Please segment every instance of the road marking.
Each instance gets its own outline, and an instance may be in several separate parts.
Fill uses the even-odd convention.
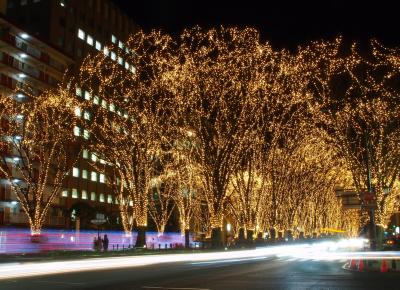
[[[39,281],[35,281],[33,282],[40,283],[54,284],[71,285],[84,285],[87,283],[77,282],[67,282],[55,281],[45,280],[41,280]]]
[[[143,286],[142,289],[155,289],[172,290],[209,290],[211,289],[201,288],[184,288],[168,287],[151,286]]]

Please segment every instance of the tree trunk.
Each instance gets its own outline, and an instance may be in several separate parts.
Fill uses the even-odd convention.
[[[185,248],[189,248],[190,246],[190,233],[189,229],[185,229]]]
[[[218,249],[223,247],[222,236],[222,231],[221,227],[217,227],[219,228],[212,228],[211,239],[211,245],[213,249]]]
[[[247,238],[246,242],[247,246],[252,247],[254,246],[254,241],[253,237],[254,233],[254,230],[247,230]]]
[[[245,246],[246,241],[245,236],[245,230],[244,228],[240,228],[239,230],[238,239],[238,244],[240,247]]]
[[[144,248],[146,245],[146,228],[148,227],[143,226],[139,226],[138,229],[138,231],[136,243],[135,247],[138,248]]]

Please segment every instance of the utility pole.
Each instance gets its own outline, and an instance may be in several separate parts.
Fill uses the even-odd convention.
[[[372,250],[376,250],[376,241],[377,243],[376,234],[375,217],[374,208],[375,204],[374,204],[370,206],[369,207],[370,228],[370,246]],[[367,173],[367,178],[368,194],[376,194],[373,191],[371,179],[370,159],[369,154],[369,135],[367,131],[366,136],[366,153]]]

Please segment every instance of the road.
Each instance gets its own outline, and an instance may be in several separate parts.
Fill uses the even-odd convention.
[[[400,289],[400,273],[368,273],[350,272],[342,269],[343,261],[317,261],[270,257],[260,257],[247,259],[221,260],[206,262],[183,262],[119,269],[90,271],[66,274],[59,274],[0,281],[0,290],[50,290],[122,290],[145,289],[204,290],[243,290],[248,289],[255,290],[259,289],[268,290],[359,290]]]

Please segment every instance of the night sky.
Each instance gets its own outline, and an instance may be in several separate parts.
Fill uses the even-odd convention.
[[[279,47],[293,48],[310,40],[325,39],[332,39],[339,35],[343,35],[346,41],[366,42],[369,38],[377,38],[387,46],[400,46],[400,0],[366,0],[362,1],[354,0],[321,0],[317,1],[303,0],[294,1],[282,0],[278,1],[270,0],[245,0],[239,1],[211,0],[112,0],[118,5],[141,27],[145,30],[156,28],[172,34],[178,34],[182,29],[196,25],[204,27],[209,27],[222,25],[243,27],[248,26],[255,27],[260,31],[262,38],[270,41],[274,46]]]

